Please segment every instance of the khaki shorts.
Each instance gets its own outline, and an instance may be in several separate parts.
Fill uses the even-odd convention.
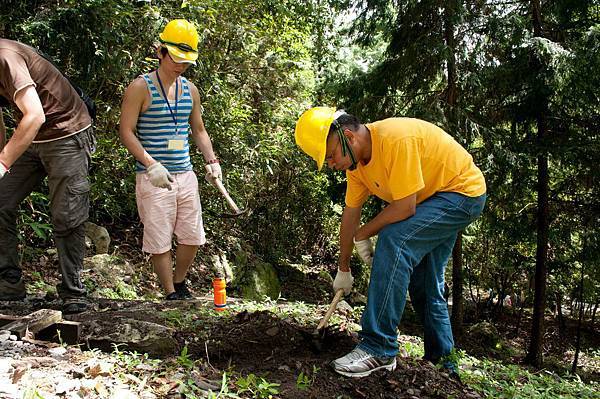
[[[172,190],[154,187],[149,180],[146,173],[137,173],[136,178],[136,200],[140,219],[144,226],[142,251],[153,254],[160,254],[169,251],[172,247],[172,238],[174,233],[179,244],[200,246],[206,242],[205,233],[203,226],[200,200],[198,190],[198,181],[193,171],[172,174],[175,182],[171,183]]]

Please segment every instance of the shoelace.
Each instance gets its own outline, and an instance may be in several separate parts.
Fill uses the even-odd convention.
[[[354,350],[348,355],[348,359],[353,362],[358,361],[360,361],[371,356],[368,353],[363,350],[359,348],[358,348]]]

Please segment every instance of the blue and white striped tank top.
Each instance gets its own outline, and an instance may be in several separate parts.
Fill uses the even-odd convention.
[[[181,88],[182,92],[177,102],[176,125],[173,119],[168,106],[148,74],[144,74],[143,77],[150,91],[152,100],[148,109],[139,115],[136,127],[138,139],[148,154],[163,165],[171,173],[183,172],[193,170],[189,154],[189,134],[190,130],[189,119],[193,103],[187,79],[181,76]],[[183,149],[168,149],[169,140],[183,140]],[[138,161],[136,165],[137,172],[143,172],[146,168]],[[171,110],[175,113],[175,102],[170,100]]]

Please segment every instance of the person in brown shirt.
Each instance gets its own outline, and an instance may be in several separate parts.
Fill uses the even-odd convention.
[[[88,172],[91,155],[95,146],[95,139],[92,128],[92,121],[85,105],[70,83],[56,67],[42,56],[33,48],[15,41],[0,38],[0,97],[14,109],[17,123],[11,138],[7,142],[2,110],[0,107],[0,300],[23,300],[26,295],[17,250],[17,231],[16,222],[18,206],[41,182],[47,175],[52,223],[62,277],[62,281],[56,289],[63,299],[63,313],[77,313],[87,309],[86,292],[80,277],[84,253],[84,224],[89,214],[89,191]]]

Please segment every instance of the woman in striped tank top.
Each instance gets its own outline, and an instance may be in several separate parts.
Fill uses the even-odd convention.
[[[198,58],[198,34],[193,24],[185,20],[171,20],[160,35],[160,44],[158,48],[159,68],[134,80],[125,91],[121,108],[120,131],[121,140],[136,160],[136,200],[140,218],[144,226],[142,250],[151,254],[152,262],[168,300],[193,298],[185,283],[187,272],[195,257],[198,247],[206,242],[198,190],[198,181],[191,164],[188,138],[190,134],[212,172],[207,173],[206,180],[212,183],[217,178],[221,178],[221,170],[202,118],[199,92],[195,85],[181,76]],[[171,248],[173,233],[177,238],[175,270],[172,266]]]

